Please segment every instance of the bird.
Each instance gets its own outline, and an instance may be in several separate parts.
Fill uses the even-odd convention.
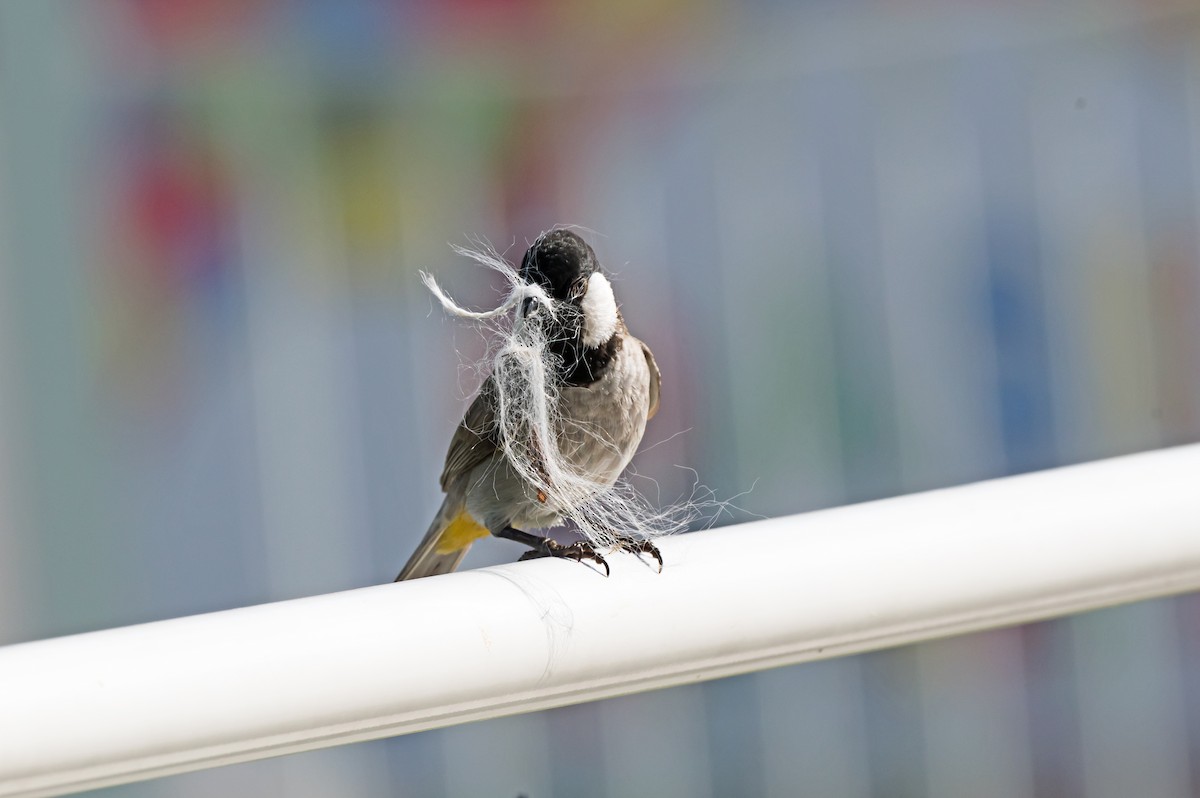
[[[556,443],[568,469],[585,476],[599,491],[614,484],[631,459],[660,403],[661,374],[650,348],[630,333],[617,304],[612,287],[591,246],[572,230],[558,228],[542,234],[528,247],[517,273],[521,282],[538,286],[568,313],[533,313],[534,300],[526,298],[520,306],[525,322],[543,325],[553,388]],[[528,546],[521,560],[543,557],[593,561],[609,575],[608,562],[588,539],[567,545],[530,531],[554,526],[562,521],[563,510],[543,489],[530,485],[511,460],[511,448],[504,445],[497,423],[500,386],[494,369],[481,385],[451,439],[440,480],[445,497],[426,534],[394,581],[402,581],[455,571],[473,543],[489,535]],[[662,570],[662,555],[651,541],[616,531],[617,548],[653,556]]]

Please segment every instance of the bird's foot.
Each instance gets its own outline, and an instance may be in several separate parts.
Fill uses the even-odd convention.
[[[610,568],[604,557],[598,553],[588,541],[579,541],[568,545],[564,545],[550,538],[545,538],[542,542],[520,557],[519,561],[548,557],[568,559],[580,562],[586,559],[593,561],[604,568],[606,577],[610,575]]]
[[[651,541],[646,539],[628,538],[618,538],[616,546],[619,550],[629,552],[637,555],[644,554],[648,554],[654,558],[658,564],[658,573],[662,572],[664,562],[660,551],[656,545]]]

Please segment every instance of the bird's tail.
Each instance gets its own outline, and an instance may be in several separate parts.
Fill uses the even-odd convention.
[[[466,511],[463,499],[452,490],[446,497],[427,533],[395,580],[400,581],[451,572],[457,567],[474,541],[489,534],[488,530],[482,526]]]

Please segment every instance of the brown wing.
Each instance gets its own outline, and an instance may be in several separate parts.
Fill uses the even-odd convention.
[[[640,342],[650,373],[649,406],[647,418],[653,418],[659,408],[660,396],[660,392],[661,374],[651,351],[644,342]]]
[[[455,432],[450,444],[440,482],[443,491],[447,491],[450,484],[459,477],[468,473],[476,466],[488,459],[497,451],[498,445],[495,418],[495,385],[490,375],[480,389]]]

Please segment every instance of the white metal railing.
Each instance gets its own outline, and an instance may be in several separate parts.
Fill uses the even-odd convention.
[[[661,574],[629,555],[613,555],[611,579],[577,562],[536,561],[0,648],[0,797],[49,795],[590,700],[1017,623],[1200,588],[1200,444],[672,538],[660,544],[667,565]]]

